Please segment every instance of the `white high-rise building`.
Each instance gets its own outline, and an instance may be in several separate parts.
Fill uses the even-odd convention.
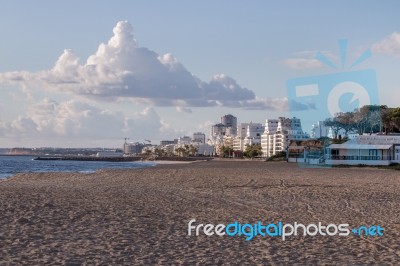
[[[230,114],[221,117],[221,122],[211,126],[211,134],[210,138],[215,142],[218,138],[222,138],[224,136],[236,136],[237,132],[237,118],[234,116]]]
[[[200,132],[195,132],[197,133],[193,133],[193,134],[192,142],[203,143],[204,145],[205,141],[205,134]]]
[[[223,136],[226,134],[226,126],[221,123],[217,123],[219,124],[212,125],[211,128],[211,138],[215,138]]]
[[[265,125],[265,129],[263,134],[262,135],[261,139],[261,143],[263,155],[265,157],[269,157],[273,155],[274,154],[274,150],[275,142],[274,144],[275,136],[275,135],[277,131],[279,120],[277,119],[267,119]]]
[[[329,137],[330,135],[330,127],[325,126],[323,121],[318,121],[318,123],[317,124],[313,124],[311,128],[311,138],[316,139],[323,137]]]
[[[191,142],[192,141],[190,137],[188,136],[182,136],[184,137],[179,137],[178,140],[178,145],[189,145]]]
[[[229,114],[221,117],[221,124],[223,124],[229,131],[229,135],[232,136],[236,136],[237,132],[237,117],[234,116],[230,114]]]
[[[260,123],[252,123],[251,121],[247,127],[246,136],[244,139],[244,146],[248,145],[250,146],[256,144],[260,144],[261,142],[261,135],[263,134],[264,130],[264,126]]]
[[[248,127],[250,123],[240,123],[237,127],[237,136],[243,138],[247,137],[246,136]]]
[[[281,117],[277,120],[266,120],[265,130],[262,136],[262,149],[264,157],[269,157],[283,151],[286,151],[288,145],[291,140],[305,140],[309,138],[307,134],[302,131],[300,119],[293,117],[295,118],[290,119],[290,118]]]
[[[145,147],[150,146],[152,145],[136,142],[131,142],[129,143],[124,143],[123,148],[123,150],[124,154],[129,155],[137,155],[142,153],[142,149]]]
[[[240,123],[237,127],[237,134],[236,136],[233,140],[233,150],[238,151],[244,151],[244,138],[246,137],[247,133],[247,129],[249,125],[249,123]]]

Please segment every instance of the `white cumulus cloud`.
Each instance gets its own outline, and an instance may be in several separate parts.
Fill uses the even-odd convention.
[[[133,29],[128,21],[119,21],[113,30],[113,35],[107,43],[100,44],[95,54],[89,56],[84,64],[69,48],[65,50],[55,63],[53,68],[49,70],[34,72],[21,71],[0,73],[0,83],[9,83],[18,84],[27,88],[34,87],[40,89],[54,90],[79,95],[98,100],[112,100],[125,99],[150,104],[154,106],[169,106],[180,107],[182,111],[190,111],[189,107],[225,106],[250,108],[253,103],[256,108],[275,109],[285,105],[285,99],[263,100],[261,105],[252,90],[242,87],[231,77],[221,74],[215,75],[210,82],[201,81],[189,71],[171,54],[160,55],[144,47],[139,46],[133,35]],[[275,101],[283,102],[277,105]]]
[[[383,54],[400,55],[400,33],[398,32],[393,32],[393,33],[386,37],[382,40],[381,41],[376,43],[372,46],[372,50],[373,52]]]
[[[167,127],[166,124],[152,107],[147,107],[143,111],[127,115],[117,112],[104,109],[74,100],[59,102],[46,98],[28,108],[25,114],[19,116],[13,120],[8,122],[0,122],[0,133],[11,139],[35,139],[42,140],[50,139],[55,140],[66,139],[89,140],[93,138],[98,139],[121,139],[126,135],[138,140],[146,138],[155,139],[159,139],[165,137],[175,136],[176,132],[172,129]]]

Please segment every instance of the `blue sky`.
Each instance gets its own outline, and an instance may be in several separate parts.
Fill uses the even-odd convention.
[[[373,68],[377,72],[380,102],[390,106],[400,106],[399,80],[400,52],[400,23],[397,12],[400,6],[398,1],[298,1],[67,1],[0,1],[0,33],[2,37],[0,44],[0,147],[27,146],[119,146],[124,136],[140,141],[146,137],[155,140],[168,139],[197,131],[208,131],[208,126],[224,114],[231,113],[238,117],[239,122],[263,122],[267,119],[290,114],[285,110],[286,79],[332,73],[337,71],[316,62],[313,55],[320,50],[333,60],[339,59],[338,38],[349,39],[348,61],[353,61],[364,49],[371,48],[375,55],[356,69]],[[89,76],[87,70],[81,70],[88,62],[88,58],[96,54],[101,43],[107,44],[114,34],[113,29],[119,21],[128,21],[131,26],[136,48],[142,48],[135,58],[107,54],[99,55],[89,62],[100,65],[95,75]],[[144,83],[142,76],[133,76],[141,80],[140,91],[133,86],[140,86],[125,71],[135,72],[143,66],[147,66],[144,76],[153,80]],[[79,57],[80,61],[75,70],[65,68],[65,61],[59,59],[64,54],[63,60]],[[203,92],[202,98],[179,99],[181,94],[196,94],[198,89]],[[107,65],[116,58],[126,58],[136,62]],[[160,66],[149,58],[170,54]],[[194,83],[186,73],[191,73],[201,85],[185,90]],[[222,98],[230,84],[233,88],[228,101]],[[129,27],[121,24],[122,36],[129,36]],[[154,85],[176,87],[173,91],[168,92]],[[304,115],[304,130],[309,131],[310,123]],[[55,74],[54,67],[58,59],[61,67]],[[73,79],[74,85],[64,83],[69,78]],[[98,71],[113,66],[107,73]],[[179,61],[179,71],[172,66]],[[66,55],[63,49],[72,49]],[[93,84],[98,85],[103,89],[96,89]],[[161,69],[168,66],[169,72]]]

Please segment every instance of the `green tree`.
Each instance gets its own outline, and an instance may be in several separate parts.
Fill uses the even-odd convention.
[[[182,147],[177,147],[179,148],[175,149],[175,153],[176,152],[178,156],[185,157],[187,153],[186,154],[186,149]]]
[[[195,146],[191,145],[188,147],[188,152],[191,156],[195,156],[198,150]]]
[[[161,149],[157,148],[155,148],[153,154],[157,156],[162,156],[163,152]]]
[[[233,154],[233,149],[227,146],[221,146],[219,152],[220,150],[220,156],[223,157],[231,157]]]
[[[338,124],[338,127],[344,130],[344,133],[347,138],[348,134],[348,133],[353,132],[355,129],[355,125],[354,120],[355,122],[354,116],[354,112],[342,112],[337,114],[336,113],[335,119],[334,117],[336,123]]]
[[[252,145],[247,145],[245,150],[244,152],[244,156],[251,158],[262,155],[262,149],[261,144],[254,144]]]
[[[342,128],[342,124],[338,121],[337,121],[336,117],[332,118],[329,118],[325,119],[324,124],[326,126],[331,128],[335,139],[338,137],[339,132]]]

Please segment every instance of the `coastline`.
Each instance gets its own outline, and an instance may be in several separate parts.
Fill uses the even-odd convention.
[[[176,162],[183,161],[205,161],[214,159],[209,157],[148,157],[148,158],[140,156],[115,157],[107,157],[85,156],[37,156],[32,160],[47,161],[59,161],[57,160],[65,161],[90,161],[113,162],[130,162],[153,161],[178,161]]]
[[[155,167],[117,170],[103,170],[90,174],[68,173],[51,173],[19,174],[5,182],[0,182],[0,194],[2,261],[9,264],[25,262],[31,264],[54,263],[67,264],[196,264],[229,264],[322,264],[334,261],[339,264],[397,264],[400,260],[400,233],[400,180],[396,171],[381,171],[377,169],[343,169],[339,168],[317,169],[297,168],[296,164],[270,163],[255,161],[234,161],[216,160],[207,162],[169,164],[160,164]],[[188,221],[195,218],[197,223],[226,223],[236,221],[252,223],[258,221],[272,222],[276,221],[310,223],[321,222],[326,223],[379,224],[386,229],[384,237],[293,237],[285,241],[277,238],[257,237],[247,242],[243,237],[187,236]]]

